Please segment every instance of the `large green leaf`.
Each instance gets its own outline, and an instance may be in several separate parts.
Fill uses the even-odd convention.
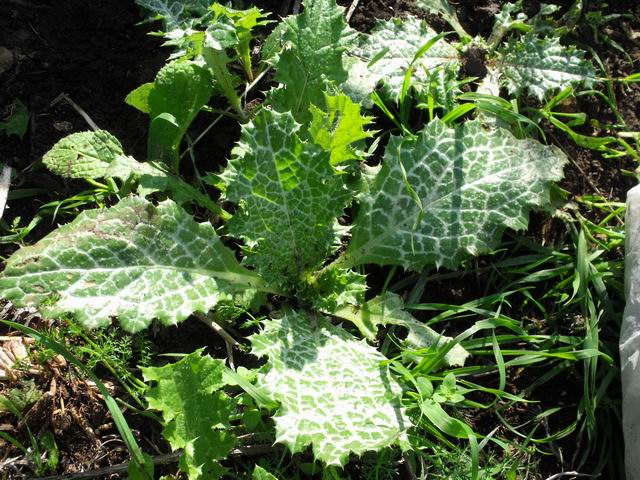
[[[531,95],[541,100],[554,91],[578,84],[590,86],[597,80],[596,73],[592,63],[584,58],[584,52],[571,46],[562,46],[558,37],[542,37],[531,32],[522,37],[511,37],[505,47],[500,50],[500,59],[499,68],[503,81],[509,92],[517,94],[526,90]]]
[[[352,239],[345,254],[338,262],[344,267],[370,263],[401,266],[418,270],[428,265],[455,267],[467,256],[489,252],[499,241],[505,228],[526,229],[529,210],[549,203],[550,183],[561,179],[566,158],[559,149],[543,145],[531,139],[519,140],[505,129],[486,130],[477,119],[451,129],[436,118],[415,138],[392,137],[386,149],[381,169],[369,187],[360,197],[360,207],[352,229]]]
[[[310,120],[309,108],[311,104],[324,105],[323,92],[327,90],[329,84],[340,85],[347,79],[347,71],[343,64],[343,54],[346,49],[355,39],[355,31],[348,27],[344,17],[344,8],[336,6],[336,0],[307,0],[304,5],[304,10],[301,14],[285,19],[285,31],[278,30],[278,35],[282,34],[283,50],[272,59],[277,71],[276,78],[283,86],[271,91],[269,100],[275,109],[282,112],[291,112],[298,121],[305,123]]]
[[[424,21],[411,16],[402,19],[397,18],[379,22],[369,35],[365,36],[359,47],[350,52],[359,60],[353,60],[348,82],[344,86],[345,91],[355,99],[370,107],[371,101],[367,98],[379,82],[383,82],[383,94],[392,101],[397,102],[400,96],[407,71],[412,64],[411,86],[418,91],[424,91],[428,85],[430,72],[439,67],[450,64],[459,65],[459,55],[456,49],[443,39],[438,40],[425,51],[421,52],[422,48],[437,35]]]
[[[389,326],[394,325],[406,328],[409,332],[405,342],[407,349],[418,350],[441,347],[453,339],[439,333],[416,319],[404,309],[404,303],[401,297],[388,291],[361,305],[344,305],[330,313],[338,317],[346,319],[354,323],[365,337],[371,340],[375,339],[379,325]],[[459,343],[444,355],[444,363],[450,366],[463,366],[469,354]]]
[[[126,100],[129,104],[150,115],[151,123],[148,140],[148,156],[150,160],[161,160],[176,170],[180,144],[185,133],[192,122],[203,106],[207,103],[213,92],[213,83],[212,78],[208,70],[194,62],[188,61],[173,61],[164,66],[158,73],[152,84],[144,84],[129,94]]]
[[[188,476],[190,480],[204,480],[220,478],[224,472],[218,461],[226,457],[234,446],[235,438],[227,431],[230,427],[229,418],[235,409],[234,402],[219,389],[225,384],[223,380],[224,362],[207,356],[202,356],[200,350],[183,358],[178,362],[161,367],[142,368],[145,380],[156,384],[147,390],[146,397],[150,408],[161,411],[165,424],[163,435],[170,444],[173,450],[184,449],[180,462],[180,467]]]
[[[384,363],[385,357],[365,342],[357,340],[342,328],[334,326],[323,317],[310,317],[300,312],[285,312],[281,318],[265,321],[263,332],[250,337],[254,354],[268,357],[267,372],[259,376],[258,384],[267,390],[281,405],[274,417],[276,428],[276,442],[286,444],[294,454],[312,445],[315,457],[329,465],[344,465],[350,453],[361,455],[368,451],[377,451],[392,445],[408,448],[407,430],[412,426],[401,405],[401,388]]]
[[[305,273],[321,264],[338,241],[335,224],[350,197],[341,175],[335,172],[330,163],[330,154],[315,144],[301,141],[297,134],[300,127],[289,113],[279,113],[264,109],[247,125],[243,127],[240,141],[234,150],[234,154],[222,176],[225,199],[239,203],[239,208],[228,224],[229,234],[244,239],[246,246],[246,262],[257,267],[268,282],[284,285],[296,285]]]
[[[10,257],[0,279],[0,289],[5,297],[18,305],[39,306],[44,313],[51,316],[71,312],[87,328],[108,324],[112,317],[118,317],[125,330],[134,332],[143,329],[155,318],[168,325],[177,323],[196,311],[206,312],[220,301],[232,299],[234,294],[248,290],[264,288],[256,274],[241,267],[236,260],[233,252],[222,244],[211,224],[197,224],[188,213],[171,201],[166,201],[157,206],[139,197],[129,197],[111,208],[85,211],[71,223],[57,229],[33,246],[23,248]]]

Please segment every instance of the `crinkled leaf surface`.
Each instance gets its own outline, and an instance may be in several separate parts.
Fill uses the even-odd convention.
[[[112,162],[124,155],[122,144],[109,132],[102,130],[73,133],[57,142],[43,157],[43,162],[47,168],[56,174],[66,178],[104,178],[107,170]]]
[[[145,103],[142,97],[147,94],[146,102],[152,122],[149,130],[148,147],[148,157],[152,160],[160,160],[170,163],[176,158],[181,141],[186,131],[203,106],[207,103],[213,92],[213,85],[212,78],[208,70],[194,62],[188,61],[173,61],[164,66],[158,73],[152,87],[141,87],[133,92],[134,96],[129,103],[135,101],[144,107]]]
[[[99,130],[74,133],[59,141],[43,158],[45,164],[52,172],[67,178],[117,178],[123,181],[136,181],[138,185],[137,192],[143,196],[162,191],[171,192],[172,199],[180,204],[195,202],[208,208],[213,212],[220,213],[220,208],[208,197],[179,177],[168,172],[165,165],[148,162],[141,163],[129,156],[125,155],[118,140],[106,131]]]
[[[408,448],[407,430],[411,425],[401,405],[401,388],[383,362],[386,358],[364,341],[357,340],[342,328],[334,326],[322,317],[310,318],[301,312],[285,312],[281,318],[266,321],[262,332],[250,337],[255,355],[268,357],[267,372],[259,376],[258,384],[266,389],[281,405],[274,417],[276,428],[276,441],[287,445],[292,452],[298,452],[311,445],[316,458],[330,465],[344,465],[350,453],[361,455],[368,451],[377,451],[392,445]]]
[[[309,127],[309,133],[314,142],[330,153],[330,161],[332,165],[340,165],[350,161],[362,158],[363,154],[355,149],[353,145],[372,136],[372,132],[368,132],[363,129],[372,122],[372,118],[362,116],[360,112],[360,106],[345,95],[330,96],[325,95],[325,109],[312,105],[311,107],[312,121]]]
[[[500,52],[500,69],[502,80],[509,92],[517,94],[526,90],[529,94],[541,100],[554,91],[578,84],[591,86],[597,79],[595,70],[592,63],[584,58],[584,52],[571,46],[562,46],[558,37],[543,37],[530,33],[520,37],[511,37],[505,46]]]
[[[301,301],[313,306],[314,309],[329,313],[333,312],[340,307],[347,305],[360,305],[364,302],[365,294],[367,289],[365,276],[352,270],[336,268],[324,269],[317,278],[313,277],[313,282],[297,292],[297,298]]]
[[[333,315],[349,320],[356,325],[364,336],[371,340],[375,339],[379,325],[397,325],[408,329],[408,335],[404,343],[408,349],[418,350],[439,347],[451,340],[451,338],[440,334],[431,328],[415,319],[411,314],[404,309],[404,303],[401,297],[390,292],[386,292],[357,307],[348,305],[333,311]],[[449,366],[463,366],[469,354],[462,346],[456,345],[444,356],[444,362]]]
[[[206,312],[221,300],[230,300],[236,292],[261,288],[262,283],[256,274],[240,266],[231,250],[224,246],[210,224],[199,224],[183,209],[171,201],[166,201],[157,206],[139,197],[129,197],[111,208],[85,211],[69,224],[59,228],[34,245],[23,248],[10,257],[0,279],[0,289],[5,297],[19,305],[40,306],[43,312],[51,316],[67,312],[73,313],[84,326],[89,328],[107,324],[116,315],[125,329],[134,332],[145,328],[156,317],[165,324],[175,324],[196,311]]]
[[[268,282],[283,285],[294,285],[301,280],[304,273],[320,264],[338,242],[335,224],[351,195],[344,185],[343,176],[334,171],[330,163],[330,155],[317,145],[300,140],[297,134],[300,127],[289,113],[279,113],[264,109],[247,125],[243,126],[240,142],[234,150],[234,157],[222,175],[225,198],[239,204],[239,208],[228,224],[229,234],[244,239],[247,246],[246,262],[257,267]]]
[[[550,183],[561,179],[566,158],[559,149],[543,145],[531,139],[519,140],[505,129],[486,130],[477,119],[451,129],[436,118],[415,138],[392,137],[386,149],[381,168],[367,191],[360,196],[360,207],[352,229],[352,239],[340,263],[344,267],[370,263],[401,266],[419,270],[430,264],[454,269],[465,257],[490,251],[499,241],[505,228],[522,229],[527,227],[529,210],[548,203]]]
[[[173,450],[185,449],[179,466],[188,476],[189,480],[220,478],[225,471],[217,461],[225,458],[234,446],[234,437],[227,431],[230,427],[229,417],[234,411],[234,402],[224,393],[218,390],[224,385],[223,378],[224,365],[222,361],[201,355],[201,351],[196,351],[175,363],[160,367],[152,367],[142,368],[145,381],[154,383],[145,393],[150,408],[160,411],[166,424],[163,433]]]
[[[182,128],[186,129],[193,119],[210,98],[213,89],[211,76],[207,69],[191,61],[173,61],[164,66],[158,73],[148,94],[148,105],[151,118],[163,113],[171,113]]]
[[[336,5],[336,0],[306,0],[303,13],[283,20],[286,25],[282,39],[285,48],[272,60],[277,70],[276,80],[284,85],[271,91],[268,99],[275,109],[281,112],[290,111],[298,121],[305,123],[310,120],[309,108],[311,104],[324,105],[323,92],[327,90],[328,84],[341,85],[347,78],[347,72],[343,63],[343,54],[346,49],[355,39],[355,31],[348,26],[344,18],[344,9]]]
[[[406,73],[420,49],[437,35],[424,21],[411,16],[403,19],[396,18],[379,22],[369,35],[365,36],[359,47],[352,51],[360,64],[350,70],[348,83],[344,86],[346,92],[359,101],[363,101],[364,105],[371,106],[371,101],[367,98],[379,82],[383,82],[383,94],[392,101],[397,102],[401,93]],[[413,65],[411,84],[414,89],[422,91],[426,88],[429,78],[429,72],[438,67],[447,64],[459,64],[459,56],[457,50],[445,40],[440,39],[421,55]]]

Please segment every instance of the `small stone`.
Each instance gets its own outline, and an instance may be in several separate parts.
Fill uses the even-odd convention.
[[[57,120],[53,122],[53,128],[58,131],[64,133],[71,132],[74,128],[72,122]]]
[[[13,65],[15,60],[13,52],[5,47],[0,46],[0,75],[9,70]]]

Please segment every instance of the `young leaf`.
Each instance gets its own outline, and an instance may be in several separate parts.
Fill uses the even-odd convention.
[[[228,67],[232,60],[227,54],[227,49],[236,48],[240,43],[237,29],[232,19],[225,17],[219,17],[207,28],[203,40],[202,56],[211,72],[216,82],[216,86],[227,99],[240,117],[244,120],[245,115],[240,98],[236,90],[237,86],[241,83],[239,77],[231,72]]]
[[[147,382],[155,382],[154,386],[147,388],[146,397],[150,408],[160,410],[166,424],[162,434],[174,450],[185,449],[180,461],[180,469],[187,474],[189,480],[204,480],[220,478],[225,471],[218,461],[225,458],[234,446],[234,437],[227,431],[230,427],[229,418],[235,407],[233,400],[219,390],[224,384],[223,377],[224,363],[207,355],[202,357],[202,351],[199,350],[184,357],[178,362],[161,367],[149,367],[141,369]]]
[[[314,456],[329,465],[344,465],[350,453],[361,455],[368,451],[378,451],[388,446],[397,445],[404,449],[409,448],[406,430],[412,426],[401,404],[401,387],[391,375],[388,366],[384,365],[385,358],[379,352],[362,341],[358,341],[342,328],[334,326],[322,317],[312,319],[300,312],[285,312],[281,318],[266,321],[262,332],[250,337],[255,356],[268,356],[267,372],[258,377],[258,384],[265,387],[281,405],[274,417],[276,428],[276,441],[287,445],[292,452],[299,452],[312,444]]]
[[[548,204],[550,183],[561,179],[566,158],[560,150],[529,139],[519,140],[505,129],[486,130],[477,119],[449,129],[437,118],[415,138],[392,137],[386,149],[381,169],[369,189],[360,196],[360,207],[352,228],[352,239],[345,254],[337,263],[343,268],[369,263],[384,265],[398,265],[416,270],[432,265],[454,268],[468,256],[489,252],[499,241],[505,228],[526,229],[529,209]]]
[[[43,163],[51,172],[66,178],[104,178],[110,164],[125,154],[119,141],[107,131],[99,130],[73,133],[60,140],[43,156]]]
[[[350,72],[348,82],[344,87],[346,92],[368,106],[372,105],[369,96],[379,82],[383,83],[383,95],[395,103],[399,101],[407,71],[412,64],[411,86],[421,93],[428,87],[429,72],[437,67],[450,64],[457,66],[459,62],[459,55],[456,49],[443,39],[438,40],[416,59],[417,55],[425,45],[437,35],[425,22],[415,17],[410,16],[402,19],[395,18],[379,22],[369,35],[365,36],[359,47],[350,52],[367,64],[366,68],[361,65]]]
[[[417,350],[439,347],[447,343],[452,338],[440,334],[431,328],[415,319],[410,313],[405,310],[402,298],[392,292],[387,292],[357,307],[347,305],[333,311],[332,315],[349,320],[357,326],[363,336],[371,340],[375,339],[379,325],[396,325],[406,328],[409,332],[405,342],[406,349]],[[461,345],[455,345],[444,357],[445,364],[449,366],[463,366],[469,354]]]
[[[305,286],[297,292],[297,296],[300,301],[311,305],[314,309],[329,313],[333,312],[340,307],[347,305],[361,305],[364,301],[365,294],[367,289],[365,276],[351,270],[335,268],[323,270],[317,277],[310,275],[311,278]]]
[[[269,24],[272,21],[267,20],[262,10],[256,7],[244,10],[237,10],[215,3],[210,7],[216,17],[224,16],[232,20],[234,24],[238,41],[235,47],[239,58],[244,68],[249,81],[253,81],[253,74],[251,66],[251,55],[250,44],[254,37],[253,30],[257,27]]]
[[[168,164],[176,172],[178,167],[180,142],[191,123],[204,105],[206,105],[213,92],[212,78],[207,69],[191,61],[173,61],[164,66],[158,73],[152,87],[144,85],[131,93],[128,98],[128,102],[139,108],[147,107],[151,120],[148,142],[148,160],[159,160]]]
[[[559,39],[555,37],[543,37],[529,33],[520,38],[511,37],[505,46],[500,51],[500,71],[503,82],[511,94],[517,94],[526,90],[530,95],[542,100],[550,93],[573,85],[580,84],[590,87],[597,79],[595,70],[592,63],[584,58],[584,52],[574,47],[561,45]]]
[[[154,82],[148,82],[141,85],[127,95],[125,99],[125,103],[137,109],[143,113],[147,114],[151,114],[149,103],[149,96],[154,87]]]
[[[325,151],[330,152],[330,163],[335,166],[354,160],[362,158],[363,154],[354,149],[353,144],[370,137],[374,134],[363,129],[372,122],[372,117],[363,117],[360,113],[360,105],[352,102],[350,98],[345,95],[332,96],[325,95],[326,111],[314,105],[311,106],[312,121],[309,127],[309,133],[314,142],[322,147]]]
[[[344,18],[344,8],[336,6],[336,0],[306,0],[302,14],[285,19],[286,29],[282,37],[285,47],[272,61],[277,69],[276,80],[284,85],[270,92],[269,101],[278,112],[291,112],[296,120],[306,124],[310,119],[309,108],[311,104],[324,105],[323,92],[327,90],[329,84],[340,85],[348,78],[343,62],[343,54],[355,37],[355,31],[349,28]]]
[[[242,238],[248,246],[246,260],[247,264],[256,266],[268,282],[288,286],[298,283],[306,272],[320,265],[338,242],[335,223],[350,198],[350,193],[344,185],[342,175],[337,174],[330,164],[330,155],[315,144],[301,141],[296,132],[301,128],[289,113],[279,113],[264,108],[242,131],[241,138],[222,176],[224,198],[240,204],[238,210],[228,224],[229,234]]]
[[[40,306],[43,313],[53,316],[67,312],[75,314],[80,323],[89,328],[108,324],[112,317],[118,316],[124,329],[133,332],[143,329],[155,318],[168,325],[182,321],[195,311],[206,312],[220,301],[233,299],[234,294],[248,290],[265,288],[256,274],[241,267],[236,260],[233,252],[223,245],[210,224],[197,224],[187,212],[171,201],[165,201],[157,207],[140,197],[129,197],[111,208],[85,211],[69,224],[59,228],[32,246],[23,248],[10,257],[0,279],[0,289],[6,298],[21,306]]]
[[[520,1],[514,3],[505,3],[499,12],[494,15],[495,19],[492,31],[487,42],[489,48],[493,51],[508,31],[515,26],[524,22],[527,18],[526,14],[522,13],[522,2]],[[516,14],[515,19],[511,14]]]

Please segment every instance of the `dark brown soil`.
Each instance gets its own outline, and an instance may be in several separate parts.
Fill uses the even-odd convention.
[[[31,111],[32,121],[26,140],[17,152],[8,149],[16,146],[13,140],[3,147],[0,153],[18,169],[24,168],[31,162],[37,161],[56,141],[69,133],[88,129],[86,122],[67,104],[49,105],[59,94],[65,93],[86,112],[98,126],[109,129],[123,144],[130,154],[145,153],[146,121],[138,111],[122,103],[126,95],[142,83],[151,81],[166,59],[168,52],[160,48],[162,40],[148,35],[150,27],[135,27],[141,18],[139,9],[131,2],[117,2],[102,0],[72,1],[52,1],[36,0],[27,2],[8,1],[0,3],[0,44],[14,52],[17,65],[1,78],[0,106],[4,106],[15,98],[21,99]]]

